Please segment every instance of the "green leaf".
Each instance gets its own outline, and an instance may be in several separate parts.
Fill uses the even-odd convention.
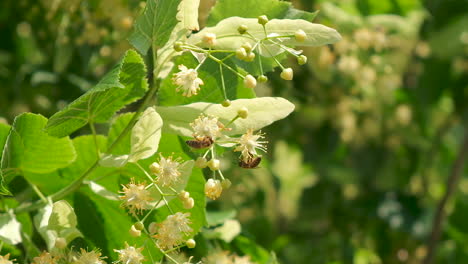
[[[155,110],[160,114],[164,121],[163,132],[176,134],[191,137],[193,133],[190,123],[194,121],[200,114],[211,115],[218,117],[220,122],[226,124],[231,120],[236,117],[239,109],[245,106],[249,112],[247,119],[238,119],[230,125],[231,130],[224,133],[230,135],[243,134],[248,129],[258,130],[276,121],[284,118],[290,114],[294,109],[294,105],[286,99],[278,97],[261,97],[263,98],[245,99],[240,99],[232,101],[231,106],[225,107],[219,104],[206,103],[200,102],[187,105],[167,107],[159,107]]]
[[[112,116],[117,111],[126,105],[140,98],[146,93],[148,86],[146,79],[146,68],[142,58],[134,50],[129,50],[118,64],[107,74],[103,78],[100,82],[86,93],[74,101],[65,108],[51,117],[46,127],[46,131],[51,135],[59,137],[68,135],[90,122],[107,122]]]
[[[171,78],[167,78],[163,81],[160,89],[158,93],[160,105],[166,106],[175,105],[187,104],[201,101],[205,102],[220,103],[225,100],[225,99],[222,89],[222,84],[221,75],[218,63],[209,59],[198,69],[198,76],[203,80],[204,84],[198,94],[190,97],[185,97],[176,91],[177,86],[173,83]],[[255,93],[253,89],[245,87],[237,75],[224,68],[223,72],[227,98],[232,100],[239,98],[251,98],[255,97]],[[185,53],[177,58],[175,62],[179,65],[182,64],[190,68],[195,68],[198,64],[198,62],[191,53]],[[237,67],[232,59],[229,59],[224,62],[235,70]],[[176,66],[171,74],[173,74],[179,71]]]
[[[173,30],[179,21],[177,19],[178,7],[182,0],[148,0],[144,11],[137,19],[132,33],[129,38],[129,42],[141,53],[145,55],[152,44],[159,46],[163,46],[168,40]]]
[[[457,18],[452,22],[437,32],[432,33],[429,39],[431,49],[436,56],[440,58],[446,59],[450,59],[460,54],[463,54],[463,50],[467,45],[467,41],[463,42],[462,38],[466,39],[467,31],[466,31],[468,23],[468,14]]]
[[[218,0],[210,13],[207,24],[211,26],[222,20],[230,17],[237,16],[248,18],[256,18],[261,15],[265,15],[270,18],[298,18],[312,21],[318,12],[311,13],[296,9],[292,7],[291,3],[275,0],[260,0],[244,1],[240,5],[238,0]]]
[[[4,146],[6,142],[11,126],[10,126],[6,124],[0,123],[0,160],[1,160],[3,153]]]
[[[229,219],[233,219],[236,215],[236,211],[233,209],[225,211],[208,211],[206,215],[207,221],[208,226],[215,226],[223,223],[227,220]]]
[[[126,113],[117,116],[112,120],[108,135],[107,145],[107,149],[109,149],[111,144],[116,140],[121,133],[131,120],[133,117],[134,113]],[[118,143],[113,149],[111,153],[117,155],[126,155],[130,153],[131,149],[131,133],[127,133],[124,138],[121,139]]]
[[[279,43],[289,46],[318,46],[335,43],[341,39],[340,34],[335,30],[320,24],[313,23],[300,19],[271,19],[266,25],[267,34],[277,34],[280,36],[284,36]],[[188,40],[191,44],[203,46],[202,38],[207,33],[213,33],[217,35],[217,40],[213,48],[221,49],[234,50],[238,49],[243,43],[249,43],[253,46],[257,42],[248,35],[240,35],[237,30],[240,25],[246,25],[251,36],[258,40],[262,39],[266,37],[263,27],[258,23],[257,19],[251,18],[231,17],[220,21],[215,27],[206,27],[198,33],[191,36]],[[300,29],[306,33],[307,37],[302,43],[295,40],[294,33]]]
[[[118,155],[108,154],[104,154],[100,159],[98,164],[104,167],[122,167],[126,165],[129,159],[129,155]]]
[[[161,129],[163,125],[163,121],[160,116],[155,110],[154,107],[148,107],[142,114],[137,122],[132,129],[131,138],[131,150],[129,160],[129,162],[133,162],[150,157],[157,151],[159,143],[161,136]]]
[[[178,10],[176,17],[180,22],[185,29],[198,31],[199,29],[198,16],[198,12],[200,1],[201,0],[182,0],[179,5]]]
[[[46,118],[38,114],[25,113],[16,117],[7,139],[3,154],[1,165],[3,171],[7,171],[4,175],[6,177],[23,172],[40,173],[48,173],[67,166],[73,162],[76,158],[76,153],[71,141],[69,138],[56,138],[48,135],[43,129],[47,122]],[[10,174],[8,171],[15,173]]]
[[[121,206],[121,202],[107,199],[89,191],[75,192],[74,199],[74,203],[78,218],[78,225],[80,229],[85,236],[85,239],[95,246],[101,249],[103,254],[109,257],[109,263],[116,260],[118,256],[114,249],[122,249],[126,241],[129,245],[144,246],[143,254],[145,255],[145,259],[152,262],[160,260],[161,256],[160,252],[155,248],[153,243],[149,243],[147,235],[142,234],[142,237],[132,237],[129,233],[130,228],[135,222],[131,216],[127,215]]]

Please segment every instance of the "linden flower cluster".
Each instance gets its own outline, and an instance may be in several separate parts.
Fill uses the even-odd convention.
[[[114,251],[118,253],[118,262],[124,264],[141,264],[144,259],[144,257],[142,253],[143,249],[144,248],[138,248],[131,246],[130,247],[126,241],[125,244],[125,248],[123,249],[118,250],[114,249]]]
[[[80,249],[80,253],[79,253],[77,258],[76,259],[73,263],[74,264],[104,264],[106,263],[103,259],[106,257],[101,257],[101,252],[100,252],[96,250],[88,251],[84,249]]]
[[[14,264],[13,260],[14,261],[15,261],[14,259],[10,260],[10,258],[9,260],[10,254],[6,254],[5,256],[0,256],[0,264]]]
[[[168,216],[164,221],[157,225],[157,232],[153,237],[157,239],[157,245],[163,249],[171,249],[186,241],[188,234],[193,231],[190,226],[191,222],[189,218],[191,214],[178,212]]]
[[[213,55],[216,53],[227,53],[229,57],[234,55],[239,60],[247,62],[254,62],[256,57],[262,54],[260,51],[269,52],[270,49],[278,49],[283,50],[296,57],[298,64],[303,65],[307,63],[307,56],[301,55],[302,51],[295,50],[282,44],[283,39],[293,39],[297,42],[305,42],[309,36],[304,31],[300,29],[290,35],[282,35],[275,33],[268,33],[268,28],[266,26],[270,20],[265,15],[258,17],[258,23],[265,29],[265,37],[258,39],[250,33],[248,27],[240,24],[237,30],[240,35],[226,36],[222,38],[235,37],[245,37],[245,43],[235,50],[220,50],[216,49],[217,42],[217,37],[215,33],[209,32],[205,33],[201,36],[200,43],[193,45],[189,43],[176,42],[173,47],[176,52],[182,52],[189,51],[198,56],[199,63],[194,69],[190,69],[186,66],[182,64],[178,65],[179,72],[173,74],[172,82],[176,87],[176,92],[182,92],[182,96],[189,97],[197,95],[200,89],[200,85],[204,84],[203,80],[198,77],[198,70],[208,58],[214,61],[220,65],[221,83],[224,96],[226,97],[223,69],[229,70],[242,79],[245,87],[254,89],[257,85],[257,82],[263,83],[269,80],[263,73],[262,61],[258,58],[257,62],[261,73],[256,79],[253,75],[239,72],[228,65],[221,59]],[[282,70],[280,77],[285,80],[292,80],[294,74],[292,68],[286,68],[273,56],[277,64]],[[253,39],[255,43],[251,44]]]
[[[253,129],[249,129],[242,135],[238,138],[230,137],[223,134],[223,131],[230,131],[229,127],[220,122],[218,117],[201,114],[198,118],[193,121],[190,125],[193,131],[193,139],[185,142],[194,149],[207,149],[204,155],[197,158],[195,165],[200,168],[204,168],[208,167],[213,173],[213,178],[208,179],[205,185],[205,195],[212,200],[216,200],[221,196],[223,189],[230,188],[231,182],[224,177],[220,169],[221,164],[220,160],[216,158],[215,145],[226,147],[234,147],[233,152],[240,152],[239,166],[243,168],[254,168],[258,166],[261,161],[261,156],[258,151],[266,151],[266,145],[267,141],[261,140],[265,137],[262,133],[255,134]],[[244,119],[248,118],[248,109],[243,107],[238,110],[237,115],[227,124],[231,124],[240,118]],[[209,153],[211,158],[207,160]],[[218,175],[221,179],[216,179]]]
[[[135,183],[133,178],[130,183],[126,185],[123,185],[123,190],[120,192],[123,194],[120,198],[123,202],[123,206],[127,207],[130,213],[134,215],[148,208],[150,203],[153,199],[150,192],[145,184],[139,184]]]

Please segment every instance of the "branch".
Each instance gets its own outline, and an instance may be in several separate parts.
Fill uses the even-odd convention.
[[[436,213],[434,217],[432,228],[428,243],[428,253],[426,257],[423,262],[423,264],[431,264],[436,254],[437,244],[439,240],[442,230],[442,225],[445,219],[446,215],[446,206],[449,200],[453,195],[455,193],[458,182],[461,176],[468,153],[468,129],[467,129],[464,136],[463,142],[460,148],[457,156],[454,162],[449,176],[447,180],[446,186],[446,190],[443,196],[438,205]]]

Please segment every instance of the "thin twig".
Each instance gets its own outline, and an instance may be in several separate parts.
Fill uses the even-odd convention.
[[[446,190],[443,196],[438,205],[437,209],[432,225],[431,233],[428,242],[428,252],[425,259],[424,258],[423,264],[431,264],[433,261],[436,254],[437,246],[442,230],[442,226],[446,216],[446,206],[449,200],[455,192],[465,164],[468,153],[468,130],[467,128],[464,137],[463,142],[457,155],[456,159],[453,164],[450,174],[447,180],[446,186]]]

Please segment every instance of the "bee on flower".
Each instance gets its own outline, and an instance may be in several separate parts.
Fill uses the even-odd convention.
[[[176,214],[170,215],[162,222],[158,226],[157,232],[154,236],[157,240],[158,245],[163,249],[171,249],[185,242],[189,233],[194,230],[190,227],[191,222],[189,218],[191,213],[185,213],[177,212]]]
[[[194,131],[193,136],[196,140],[203,141],[209,140],[214,141],[216,138],[221,136],[221,131],[225,128],[219,121],[217,117],[211,116],[206,116],[202,113],[198,118],[193,121],[190,125]]]
[[[96,250],[88,251],[82,248],[81,247],[80,252],[77,258],[73,263],[74,264],[105,264],[106,262],[102,260],[106,257],[101,257],[101,252],[100,252]]]
[[[194,69],[189,69],[184,65],[178,65],[180,72],[175,73],[172,79],[173,83],[178,86],[176,89],[177,92],[182,92],[182,95],[186,97],[190,97],[193,95],[197,95],[200,89],[200,85],[204,84],[203,80],[200,79],[196,70]]]
[[[164,186],[170,186],[174,184],[179,180],[181,173],[179,170],[180,164],[179,159],[173,159],[172,157],[164,158],[161,154],[159,162],[155,162],[150,165],[150,169],[157,177],[155,180],[155,182]]]
[[[125,242],[125,248],[123,249],[117,250],[115,249],[113,250],[119,254],[118,259],[118,263],[127,264],[141,264],[144,259],[142,252],[144,248],[143,247],[139,248],[133,247],[134,246],[129,246],[127,242]]]
[[[123,205],[129,209],[130,213],[135,214],[139,211],[141,211],[147,208],[149,204],[153,199],[152,199],[150,191],[146,189],[145,184],[136,184],[132,178],[130,183],[126,185],[123,185],[123,189],[120,193],[124,194],[118,198],[123,199]]]
[[[233,150],[236,152],[241,152],[241,161],[248,163],[252,162],[255,158],[255,161],[259,156],[257,149],[262,150],[260,151],[266,152],[266,145],[267,141],[260,140],[265,137],[262,133],[256,134],[253,133],[253,129],[248,129],[246,133],[239,138],[237,147]]]

